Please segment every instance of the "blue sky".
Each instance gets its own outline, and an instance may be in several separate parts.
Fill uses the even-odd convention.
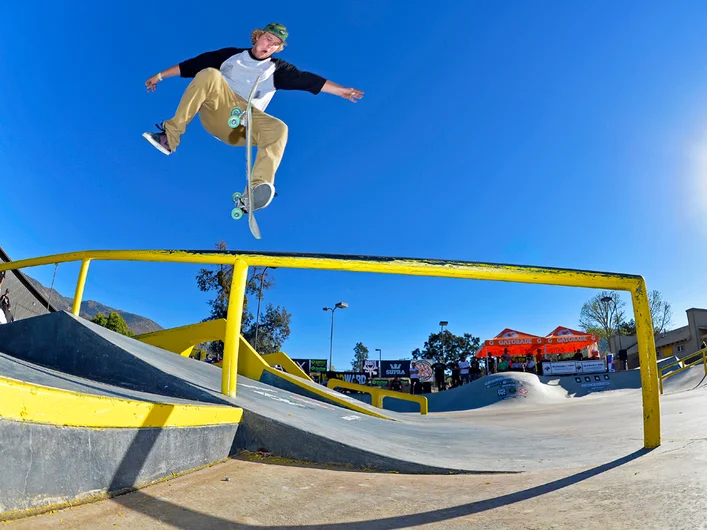
[[[0,151],[2,245],[13,259],[86,249],[210,249],[222,238],[232,249],[422,257],[566,267],[640,274],[673,305],[675,325],[684,325],[687,307],[706,307],[707,147],[707,69],[704,3],[616,2],[454,2],[374,1],[351,3],[273,1],[244,10],[230,2],[199,12],[193,2],[93,4],[72,0],[64,2],[5,2],[0,9]],[[446,319],[451,331],[489,338],[506,327],[543,335],[558,325],[576,327],[582,303],[596,293],[591,290],[440,279],[278,269],[275,288],[264,301],[284,305],[293,315],[292,334],[284,349],[294,357],[328,357],[330,319],[321,308],[343,299],[351,307],[336,314],[335,365],[348,365],[356,341],[383,350],[384,358],[405,357]],[[288,25],[291,43],[280,56],[299,67],[366,93],[357,105],[327,94],[278,92],[267,111],[288,123],[291,136],[276,181],[279,197],[258,216],[264,239],[253,240],[245,223],[230,220],[230,194],[243,187],[245,151],[213,140],[195,119],[174,156],[166,157],[149,146],[140,134],[172,114],[189,80],[170,78],[148,95],[143,82],[156,72],[202,52],[228,46],[247,46],[250,31],[272,20]],[[93,263],[85,297],[150,317],[166,327],[196,322],[207,314],[206,295],[197,291],[193,266],[122,263]],[[55,285],[71,296],[79,266],[61,265]],[[48,284],[54,268],[42,267],[27,272]]]

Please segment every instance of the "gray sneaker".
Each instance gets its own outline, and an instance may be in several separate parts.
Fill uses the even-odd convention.
[[[266,182],[258,185],[253,189],[252,196],[253,211],[265,208],[271,203],[275,195],[276,195],[274,186],[270,183]],[[244,211],[244,213],[248,213],[251,202],[250,198],[244,193],[243,197],[239,199],[238,207]]]
[[[156,124],[156,126],[160,132],[154,133],[145,132],[142,136],[148,140],[153,146],[166,155],[172,154],[172,150],[169,146],[167,136],[163,126],[164,125]]]

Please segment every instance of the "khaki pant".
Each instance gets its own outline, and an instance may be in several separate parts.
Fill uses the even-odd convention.
[[[199,72],[185,90],[174,117],[164,123],[170,149],[175,150],[180,142],[180,137],[185,131],[187,125],[198,113],[203,127],[211,134],[229,145],[238,146],[246,146],[245,129],[242,125],[234,130],[228,126],[232,108],[238,106],[244,111],[248,102],[233,91],[218,69],[206,68]],[[280,164],[287,143],[288,127],[284,122],[252,106],[252,143],[258,147],[252,173],[254,185],[269,182],[274,184],[275,174]]]

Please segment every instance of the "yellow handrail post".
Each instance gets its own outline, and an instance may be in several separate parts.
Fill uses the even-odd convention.
[[[661,431],[659,379],[651,313],[644,279],[642,277],[632,290],[632,299],[634,308],[639,357],[642,392],[644,423],[644,447],[648,449],[660,446],[661,442]]]
[[[238,365],[238,354],[240,338],[240,332],[244,298],[247,280],[248,266],[246,262],[240,258],[235,259],[233,274],[228,304],[224,345],[221,392],[231,397],[236,397],[236,393]]]
[[[82,301],[89,266],[91,259],[83,259],[78,279],[72,308],[72,313],[76,316],[80,316],[80,308]]]
[[[705,375],[707,375],[707,349],[703,349],[703,356],[702,354],[703,360],[703,364],[705,372]]]

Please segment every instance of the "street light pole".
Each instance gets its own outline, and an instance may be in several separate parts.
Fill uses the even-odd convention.
[[[440,328],[440,337],[442,348],[442,357],[444,360],[444,336],[441,334],[444,332],[444,328],[448,325],[448,321],[441,321],[439,322]]]
[[[331,321],[330,344],[329,372],[331,369],[332,365],[333,349],[333,344],[334,322],[334,313],[336,309],[341,308],[347,308],[348,304],[344,302],[339,302],[332,308],[326,307],[322,309],[325,311],[331,311]]]
[[[377,351],[379,353],[379,357],[378,376],[379,378],[382,377],[382,352],[380,348],[376,348],[375,351]]]

